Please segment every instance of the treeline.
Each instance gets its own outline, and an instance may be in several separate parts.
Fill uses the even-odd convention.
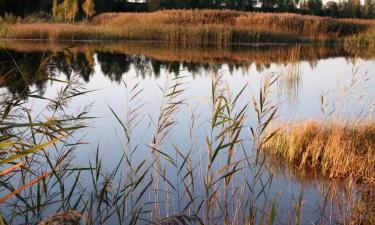
[[[375,18],[375,0],[365,0],[364,4],[361,4],[361,0],[340,0],[339,2],[329,1],[324,6],[322,0],[149,0],[147,3],[147,11],[154,11],[162,9],[197,9],[201,8],[218,9],[230,9],[242,11],[276,12],[290,12],[310,15],[327,16],[338,18],[365,18],[370,19]]]
[[[86,19],[91,16],[105,12],[150,12],[165,9],[230,9],[242,11],[277,12],[289,12],[312,15],[327,16],[338,18],[362,18],[371,19],[375,18],[375,0],[365,0],[364,4],[361,4],[361,0],[343,0],[338,2],[330,1],[323,5],[322,0],[146,0],[135,0],[130,2],[127,0],[35,0],[31,1],[27,0],[0,0],[0,15],[11,18],[16,17],[26,18],[31,16],[43,18],[46,20],[65,21],[74,21]]]

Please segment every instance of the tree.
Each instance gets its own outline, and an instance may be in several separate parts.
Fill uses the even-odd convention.
[[[309,14],[316,15],[320,15],[321,13],[322,7],[323,5],[322,0],[308,0],[307,3],[307,9],[309,13]]]
[[[68,14],[68,18],[67,18],[70,22],[74,22],[75,20],[75,18],[79,10],[79,7],[78,0],[71,0],[70,8]]]
[[[276,0],[260,0],[260,1],[262,5],[262,10],[265,11],[274,11],[276,3]]]
[[[58,15],[59,11],[57,0],[53,0],[52,13],[54,21],[58,21]]]
[[[275,0],[277,1],[277,5],[278,11],[287,12],[291,12],[295,11],[296,6],[294,0]]]
[[[64,20],[67,21],[69,9],[71,8],[71,0],[64,0],[64,2],[62,3],[64,11]]]
[[[95,14],[95,5],[93,1],[94,0],[87,0],[82,4],[82,8],[86,16],[86,20],[91,17]]]
[[[150,12],[156,11],[160,8],[160,4],[158,0],[149,0],[147,3],[147,10]]]
[[[57,0],[53,0],[52,8],[53,18],[54,20],[59,22],[63,21],[68,22],[74,22],[76,16],[79,10],[78,0],[64,0],[63,3],[59,4]]]
[[[364,9],[364,17],[368,19],[374,19],[375,17],[375,1],[373,0],[365,0]]]
[[[361,12],[361,4],[360,0],[353,0],[352,16],[354,18],[361,18],[362,14],[361,16],[362,13]]]
[[[339,14],[338,12],[339,12],[337,3],[333,1],[330,1],[326,3],[325,8],[325,15],[328,16],[336,18],[340,15]]]
[[[53,0],[52,9],[53,20],[57,22],[61,22],[66,20],[65,12],[66,12],[65,8],[65,4],[61,3],[60,5],[58,2],[58,0]]]
[[[244,0],[241,2],[240,9],[242,11],[252,11],[254,8],[255,3],[256,5],[256,0]]]

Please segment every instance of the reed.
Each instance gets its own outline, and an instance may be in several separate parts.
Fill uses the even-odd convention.
[[[0,201],[6,212],[18,212],[2,215],[2,220],[11,223],[25,222],[47,224],[52,221],[93,224],[111,224],[115,221],[121,224],[137,224],[143,222],[161,224],[179,223],[184,224],[209,223],[220,223],[222,209],[226,224],[238,224],[258,221],[262,224],[273,224],[276,219],[277,207],[276,198],[270,202],[265,197],[272,178],[268,176],[259,176],[264,169],[262,164],[256,164],[250,156],[243,158],[238,156],[237,151],[247,153],[241,139],[248,104],[240,106],[238,102],[247,86],[234,95],[221,76],[217,75],[212,78],[211,102],[212,112],[209,123],[210,130],[206,135],[206,151],[201,152],[202,148],[194,142],[195,115],[192,115],[189,149],[182,149],[178,142],[174,144],[166,142],[177,124],[176,115],[181,108],[186,106],[184,91],[184,77],[169,77],[161,91],[162,95],[159,114],[156,114],[155,131],[146,149],[141,148],[142,144],[133,141],[133,133],[144,116],[141,112],[144,105],[142,97],[144,89],[136,77],[123,82],[126,90],[126,113],[123,117],[109,107],[121,127],[124,140],[122,157],[109,170],[104,168],[100,151],[101,147],[98,144],[95,158],[86,165],[76,166],[72,163],[75,150],[79,148],[81,141],[73,132],[85,127],[81,122],[91,118],[84,111],[77,116],[64,114],[64,111],[73,97],[88,93],[73,76],[69,82],[62,82],[62,87],[55,99],[47,99],[34,93],[28,94],[19,99],[27,97],[49,102],[48,106],[35,118],[30,115],[26,115],[24,124],[16,115],[17,108],[22,116],[30,110],[23,104],[15,102],[19,97],[9,95],[9,99],[4,99],[1,115],[3,119],[0,128],[1,132],[13,134],[9,137],[1,136],[0,148],[4,152],[0,166],[6,166],[1,173],[0,194],[6,193]],[[260,133],[253,136],[254,146],[261,146],[264,141],[263,132],[267,126],[265,122],[273,119],[275,107],[268,108],[266,98],[262,97],[274,82],[270,77],[265,84],[259,100],[254,99],[260,107],[259,122],[253,129]],[[141,150],[148,150],[151,157],[135,158]],[[19,188],[7,180],[19,181],[19,175],[23,178]],[[248,180],[237,183],[243,176]],[[44,64],[40,70],[50,67]],[[248,179],[245,174],[254,174]],[[257,187],[260,181],[263,187]],[[13,103],[7,108],[9,102]]]
[[[15,24],[4,26],[0,32],[0,37],[8,39],[44,39],[57,41],[62,40],[127,40],[160,41],[171,43],[178,43],[186,45],[202,45],[213,44],[222,46],[231,44],[260,42],[277,43],[304,42],[319,41],[317,42],[336,41],[365,32],[374,26],[371,20],[337,19],[282,13],[278,14],[264,13],[249,13],[226,10],[167,10],[149,13],[106,13],[98,15],[90,22],[86,23],[64,24],[60,23],[56,24],[48,23]]]
[[[267,151],[273,154],[281,156],[289,162],[301,168],[310,168],[319,170],[326,176],[330,178],[348,178],[358,182],[371,183],[375,183],[375,152],[373,148],[375,141],[375,125],[373,122],[365,121],[361,123],[325,123],[317,121],[304,122],[289,124],[279,124],[276,129],[281,129],[286,132],[280,132],[273,136],[267,144]]]
[[[19,223],[46,224],[53,222],[79,224],[138,224],[142,223],[163,224],[278,224],[279,197],[271,192],[273,174],[267,167],[268,156],[262,153],[275,145],[274,140],[283,135],[278,129],[270,131],[278,113],[279,104],[275,99],[275,86],[281,78],[275,74],[266,75],[258,88],[247,84],[235,93],[220,72],[212,75],[209,99],[205,99],[210,110],[207,115],[200,115],[194,112],[194,106],[187,101],[185,77],[170,74],[166,77],[164,85],[160,85],[160,107],[158,112],[148,114],[144,112],[143,94],[147,91],[138,77],[131,77],[123,81],[125,89],[124,114],[117,113],[110,105],[107,110],[112,113],[120,128],[116,133],[120,140],[118,148],[123,150],[121,157],[108,168],[104,166],[103,146],[97,144],[95,157],[86,164],[76,166],[72,161],[83,142],[75,132],[85,127],[90,118],[86,108],[76,116],[64,113],[74,97],[90,93],[75,75],[68,82],[53,76],[47,78],[62,85],[55,98],[48,99],[36,93],[28,93],[24,96],[5,94],[0,97],[0,130],[2,135],[0,139],[0,168],[1,220],[9,224]],[[360,139],[350,144],[373,146],[372,131],[375,135],[375,125],[369,123],[367,128],[361,124],[342,130],[339,125],[332,126],[323,136],[334,136],[333,143],[353,137]],[[193,109],[190,114],[188,134],[176,140],[170,139],[179,123],[177,113]],[[289,213],[290,224],[302,223],[303,192],[301,193]],[[134,135],[146,117],[151,119],[146,129],[152,129],[153,136],[145,143],[137,142]],[[28,113],[33,110],[24,101],[25,97],[46,101],[49,105],[35,116]],[[353,151],[349,156],[374,164],[374,154]],[[41,74],[46,70],[53,71],[53,60],[46,58],[46,62],[36,70]],[[321,215],[316,221],[325,221],[327,202],[322,202]],[[248,89],[259,90],[250,101],[246,101]],[[355,169],[367,176],[371,171],[363,166]],[[22,67],[15,65],[16,69],[23,74]],[[198,135],[203,137],[203,143],[199,142]],[[200,131],[198,126],[207,128]],[[299,47],[295,51],[298,58]],[[244,130],[250,130],[250,135]]]

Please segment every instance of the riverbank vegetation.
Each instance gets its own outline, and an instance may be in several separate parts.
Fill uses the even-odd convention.
[[[213,10],[171,10],[148,13],[107,13],[98,15],[89,22],[79,23],[19,23],[3,25],[0,31],[0,38],[7,39],[32,39],[58,41],[77,40],[126,40],[149,41],[160,41],[170,43],[177,43],[185,45],[201,45],[214,44],[220,46],[232,44],[261,42],[266,43],[324,42],[341,41],[368,31],[373,28],[374,24],[371,20],[338,19],[292,14],[252,13],[224,10],[217,11]]]
[[[50,224],[54,222],[65,223],[70,220],[73,224],[136,224],[140,223],[173,224],[294,224],[304,223],[304,196],[302,192],[285,208],[278,193],[273,193],[273,174],[268,168],[268,156],[263,154],[278,132],[267,132],[278,116],[280,104],[275,90],[280,79],[275,73],[265,74],[259,85],[247,83],[234,92],[220,72],[213,74],[208,87],[208,98],[201,101],[207,102],[207,115],[191,110],[195,105],[189,103],[189,95],[185,95],[188,84],[186,76],[173,75],[167,78],[157,93],[161,96],[157,112],[149,113],[150,123],[143,110],[146,106],[144,93],[148,91],[139,77],[124,77],[124,87],[124,111],[118,112],[109,105],[107,111],[113,115],[114,132],[119,143],[109,147],[120,156],[106,165],[105,157],[110,157],[105,145],[93,143],[94,152],[84,152],[86,134],[79,133],[92,126],[95,114],[90,112],[90,105],[79,107],[77,114],[68,112],[74,111],[70,106],[73,100],[90,94],[76,73],[87,71],[67,69],[70,78],[59,77],[57,68],[84,56],[65,51],[66,61],[59,63],[41,52],[41,58],[22,55],[21,59],[33,60],[31,69],[20,64],[14,65],[15,55],[7,63],[3,62],[5,76],[13,73],[30,82],[36,79],[27,79],[27,73],[35,73],[38,78],[60,84],[55,97],[52,93],[48,96],[24,90],[24,95],[13,94],[4,89],[0,97],[0,148],[2,152],[0,164],[1,170],[0,181],[0,211],[2,220],[9,224]],[[335,196],[332,190],[323,190],[318,212],[313,219],[323,224],[333,222],[340,224],[373,222],[372,202],[367,192],[359,192],[354,186],[348,193],[357,192],[358,196]],[[36,104],[40,100],[46,107],[37,110],[33,108]],[[186,133],[177,133],[184,124],[188,125]],[[146,140],[139,142],[136,136],[139,131]],[[257,90],[249,101],[248,89]],[[153,132],[149,140],[143,129]],[[181,122],[179,114],[183,111],[189,114],[183,114]],[[299,48],[295,47],[294,54],[300,53]],[[30,99],[36,100],[33,104],[27,104]],[[149,124],[143,127],[142,122]]]
[[[96,13],[99,14],[106,12],[152,12],[160,10],[173,9],[229,9],[238,11],[257,12],[269,12],[278,13],[287,12],[308,15],[312,15],[325,16],[337,18],[356,18],[373,19],[375,16],[375,5],[374,0],[366,0],[362,2],[358,0],[346,0],[337,2],[333,1],[329,1],[324,4],[322,0],[307,0],[303,1],[283,0],[262,0],[258,1],[252,0],[235,0],[231,1],[225,0],[158,0],[136,1],[130,1],[124,0],[120,1],[96,0],[36,0],[32,2],[25,2],[21,0],[5,0],[0,2],[0,15],[8,14],[22,19],[36,17],[51,21],[65,21],[84,20]]]
[[[267,145],[267,152],[281,157],[301,169],[314,169],[319,171],[327,177],[337,179],[351,179],[356,182],[375,183],[375,123],[366,121],[358,123],[340,123],[330,122],[326,123],[312,120],[312,121],[292,123],[293,124],[280,124],[274,129],[283,130],[286,132],[279,132],[271,138]]]

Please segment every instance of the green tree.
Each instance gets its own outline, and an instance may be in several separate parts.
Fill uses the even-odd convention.
[[[86,20],[91,17],[95,14],[95,5],[93,1],[94,0],[87,0],[82,4],[82,8],[86,16]]]
[[[275,9],[275,5],[277,4],[276,0],[260,0],[262,6],[262,10],[265,11],[274,11]]]
[[[309,13],[309,14],[316,15],[320,15],[322,10],[322,6],[323,6],[322,0],[308,0],[306,6]]]
[[[338,7],[337,3],[333,1],[330,1],[326,3],[325,8],[325,15],[332,17],[337,18],[339,14],[338,11]]]
[[[276,0],[277,2],[277,7],[278,11],[287,12],[291,12],[295,11],[296,7],[296,5],[294,1],[295,0]]]
[[[150,12],[156,11],[160,9],[160,4],[159,0],[149,0],[147,3],[147,10]]]

